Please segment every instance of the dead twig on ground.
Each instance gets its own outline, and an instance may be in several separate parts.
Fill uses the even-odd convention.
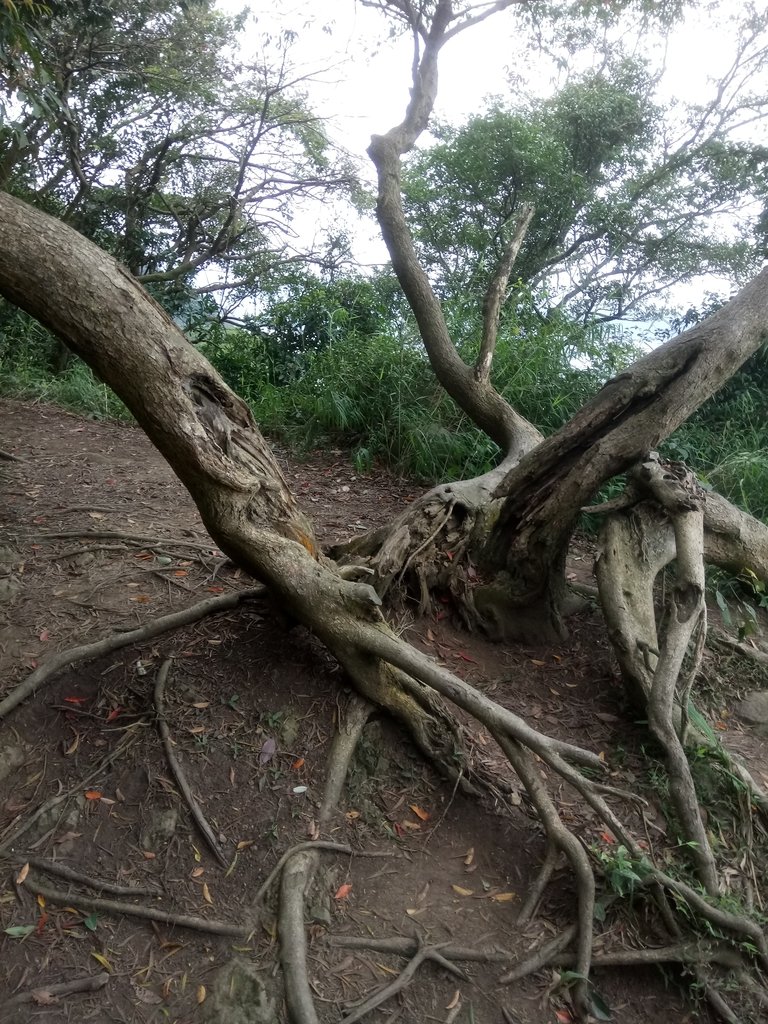
[[[164,696],[165,686],[172,661],[170,658],[163,661],[157,673],[154,691],[154,700],[157,725],[171,772],[188,806],[194,820],[207,845],[222,867],[228,868],[229,862],[221,847],[219,842],[192,792],[190,785],[173,749],[173,744],[164,711]]]
[[[0,721],[41,686],[65,668],[77,663],[91,660],[133,644],[137,644],[166,632],[189,624],[211,614],[236,607],[242,603],[265,593],[265,587],[255,587],[233,593],[210,598],[184,609],[153,620],[134,630],[112,635],[94,643],[75,647],[56,654],[35,670],[0,702]]]
[[[6,461],[17,462],[26,462],[27,460],[20,456],[14,454],[0,448],[0,460]]]

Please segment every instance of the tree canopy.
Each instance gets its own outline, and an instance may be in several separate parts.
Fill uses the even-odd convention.
[[[309,110],[303,78],[290,69],[290,36],[264,41],[259,54],[246,59],[237,47],[246,16],[225,17],[211,0],[152,0],[148,3],[78,1],[38,8],[26,49],[18,47],[1,72],[9,97],[0,136],[0,185],[65,220],[120,258],[141,281],[155,285],[157,294],[201,292],[240,298],[259,289],[259,278],[280,264],[313,257],[295,242],[292,221],[301,202],[320,199],[349,186],[349,172],[330,145],[323,125]],[[195,276],[210,268],[207,282]]]

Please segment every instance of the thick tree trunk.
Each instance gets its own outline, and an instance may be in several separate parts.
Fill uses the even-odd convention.
[[[544,629],[561,632],[562,572],[565,549],[581,508],[590,502],[602,483],[634,464],[667,437],[727,381],[766,338],[768,319],[768,272],[766,268],[715,315],[641,359],[611,381],[564,426],[511,468],[494,495],[505,500],[486,547],[487,565],[502,573],[510,615],[509,635],[516,635],[513,608],[522,607],[528,620],[537,613]],[[739,518],[722,498],[712,497],[707,526],[721,525],[720,559],[724,561],[747,552],[745,543],[722,532],[726,520],[733,524]],[[752,540],[762,540],[765,530],[748,517],[741,517],[741,530],[749,521]],[[718,546],[714,538],[706,545],[714,552]]]
[[[378,611],[379,598],[368,584],[345,580],[319,551],[311,525],[299,509],[272,454],[247,407],[173,323],[167,314],[116,261],[69,227],[0,192],[0,294],[31,314],[66,343],[120,396],[189,491],[212,538],[227,555],[268,587],[276,600],[291,616],[311,628],[338,658],[363,694],[407,723],[418,745],[435,759],[454,749],[457,726],[447,711],[413,679],[408,688],[390,667],[360,653],[357,641],[374,624],[387,631]]]

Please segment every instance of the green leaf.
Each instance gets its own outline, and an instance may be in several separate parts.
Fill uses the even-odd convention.
[[[4,929],[4,933],[14,938],[24,938],[31,934],[35,929],[35,925],[19,925],[17,926],[10,926]]]
[[[715,592],[715,597],[725,623],[730,626],[732,621],[728,604],[722,593],[718,589]]]
[[[88,929],[92,931],[96,931],[98,926],[98,915],[94,912],[87,917],[83,919],[83,925]]]
[[[610,1021],[612,1018],[612,1011],[601,995],[594,987],[590,987],[590,1012],[593,1017],[600,1021]]]

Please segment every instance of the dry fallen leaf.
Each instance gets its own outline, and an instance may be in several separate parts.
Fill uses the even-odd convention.
[[[92,801],[98,801],[102,799],[102,795],[101,791],[97,790],[86,790],[84,795],[87,800]]]
[[[459,895],[467,897],[473,895],[473,891],[457,885],[452,883],[451,887],[453,891]]]
[[[469,847],[463,861],[464,865],[468,866],[472,864],[474,857],[474,847]]]
[[[451,1000],[445,1007],[446,1010],[452,1010],[456,1008],[459,1003],[461,996],[460,990],[458,988],[454,994]]]
[[[490,898],[496,902],[508,902],[514,900],[518,898],[516,892],[508,892],[496,893]]]
[[[15,884],[19,885],[23,884],[28,874],[30,866],[28,862],[23,865],[18,874],[15,880]]]
[[[210,893],[207,883],[204,883],[202,890],[203,897],[206,902],[211,905],[213,904],[213,900]]]
[[[334,899],[339,901],[347,898],[352,889],[352,883],[343,883],[338,889],[334,895]]]
[[[254,844],[255,840],[252,839],[248,840],[242,840],[237,843],[236,850],[240,851],[248,848]]]
[[[415,815],[423,821],[429,820],[430,814],[416,804],[408,805]]]
[[[205,986],[201,984],[198,987],[196,991],[196,1001],[198,1005],[202,1004],[206,998],[206,990]]]
[[[202,866],[194,869],[191,873],[191,878],[197,878],[203,875],[205,870]]]
[[[36,989],[31,994],[32,999],[36,1005],[45,1006],[55,1005],[58,1001],[56,996],[46,989]]]

